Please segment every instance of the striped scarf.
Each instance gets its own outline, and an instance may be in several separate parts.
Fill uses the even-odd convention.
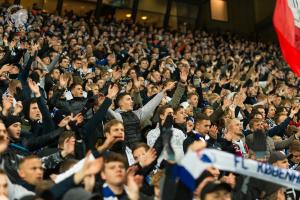
[[[125,200],[129,199],[127,197],[127,195],[121,195],[123,196],[119,199],[113,192],[109,187],[107,184],[108,183],[104,183],[102,187],[102,190],[103,200]]]

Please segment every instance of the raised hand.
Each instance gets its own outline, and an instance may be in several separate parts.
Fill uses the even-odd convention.
[[[78,184],[83,181],[83,179],[87,176],[94,175],[100,172],[101,169],[103,165],[103,158],[101,157],[94,160],[90,160],[90,158],[89,158],[91,153],[90,152],[86,155],[83,166],[80,171],[77,172],[74,176],[74,180],[75,184]]]
[[[236,186],[236,176],[232,173],[231,173],[227,176],[223,176],[221,180],[221,182],[224,182],[228,184],[233,188]]]
[[[234,104],[240,107],[243,107],[244,106],[243,103],[244,102],[246,98],[245,94],[242,94],[240,93],[236,95],[234,99]]]
[[[106,135],[106,138],[103,145],[97,148],[98,151],[101,152],[110,148],[116,143],[120,141],[124,141],[124,134],[120,133],[111,133]]]
[[[13,102],[12,98],[4,96],[2,100],[3,110],[2,109],[2,114],[5,116],[7,116],[9,111],[11,108],[13,104]]]
[[[298,113],[300,108],[298,104],[297,106],[295,106],[291,109],[290,116],[291,118],[295,117],[293,116]]]
[[[170,91],[175,87],[176,83],[177,82],[169,82],[165,87],[163,90],[164,92],[169,91]]]
[[[28,79],[28,85],[31,90],[35,95],[36,97],[40,97],[41,96],[39,88],[40,87],[36,84],[38,83],[35,83],[32,79]]]
[[[129,93],[130,93],[131,89],[132,89],[133,85],[132,81],[129,81],[125,87],[126,92]]]
[[[133,85],[136,91],[139,91],[141,83],[140,82],[136,76],[133,80]]]
[[[62,120],[59,122],[58,126],[61,127],[67,127],[72,118],[71,116],[68,116],[66,117]]]
[[[224,110],[229,107],[232,103],[232,102],[231,98],[226,98],[225,96],[222,108],[222,110]]]
[[[139,194],[139,190],[142,185],[143,181],[143,177],[139,175],[135,175],[134,171],[127,174],[127,193],[130,200],[139,200],[140,198]]]
[[[1,70],[0,68],[1,73],[8,72],[10,72],[13,66],[9,64],[4,64],[6,65],[2,66]]]
[[[122,70],[118,69],[116,70],[115,68],[112,73],[112,77],[113,81],[119,80],[121,78],[122,74]]]
[[[107,97],[111,99],[114,99],[117,95],[119,91],[119,89],[118,85],[114,84],[109,87]]]
[[[17,116],[22,112],[23,108],[22,101],[17,101],[15,106],[14,109],[13,115],[16,116]]]
[[[188,75],[189,73],[187,68],[182,68],[184,69],[180,70],[180,80],[182,83],[186,83],[187,81]]]
[[[76,121],[76,125],[78,125],[82,124],[84,120],[84,115],[83,117],[82,113],[78,113],[78,114],[70,120],[75,121]]]
[[[217,126],[213,125],[213,127],[212,125],[209,131],[209,135],[214,139],[217,139],[218,134],[218,130]]]
[[[62,157],[65,157],[69,155],[74,155],[75,151],[75,143],[76,141],[74,137],[69,137],[71,138],[66,138],[63,144],[62,150],[61,153]]]
[[[155,149],[152,148],[148,150],[145,155],[141,156],[139,160],[139,164],[143,167],[149,166],[157,157]]]
[[[68,83],[68,78],[62,74],[60,77],[59,82],[59,86],[62,88],[66,88]]]
[[[84,183],[84,189],[89,192],[93,192],[93,191],[95,184],[95,175],[88,175],[90,176],[86,176],[83,181]]]

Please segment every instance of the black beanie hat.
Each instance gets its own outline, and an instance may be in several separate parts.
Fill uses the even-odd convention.
[[[6,127],[7,128],[13,124],[19,122],[21,123],[22,122],[20,117],[11,115],[8,116],[4,118],[4,123]]]

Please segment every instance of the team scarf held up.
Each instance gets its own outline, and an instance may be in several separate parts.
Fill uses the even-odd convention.
[[[206,168],[212,166],[217,168],[221,170],[228,171],[252,177],[281,185],[286,187],[300,190],[300,173],[294,170],[281,169],[273,166],[267,163],[263,163],[241,157],[235,156],[232,154],[212,149],[204,149],[206,150],[195,152],[189,151],[183,158],[177,166],[176,170],[176,174],[183,183],[192,191],[194,191],[196,187],[196,180],[202,173]]]

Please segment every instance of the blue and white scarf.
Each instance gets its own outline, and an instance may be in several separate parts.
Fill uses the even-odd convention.
[[[124,195],[119,199],[113,192],[109,187],[107,184],[108,183],[104,183],[102,187],[102,190],[103,200],[124,200],[128,199],[126,195]]]

